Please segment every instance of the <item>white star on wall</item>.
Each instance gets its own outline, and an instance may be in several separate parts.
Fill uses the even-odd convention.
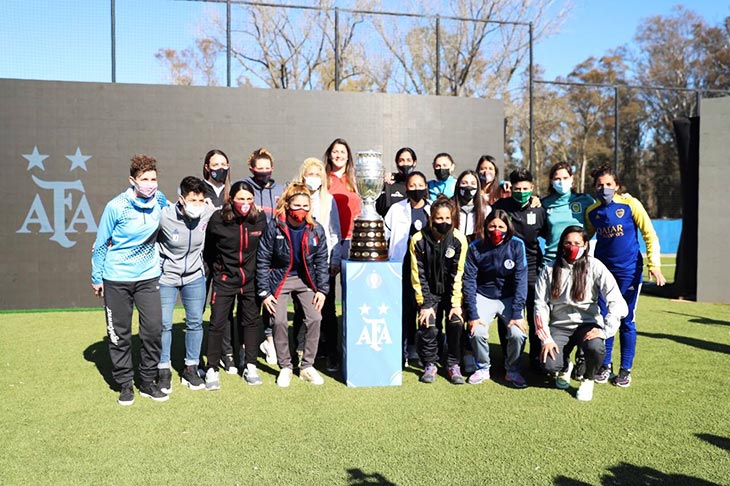
[[[66,155],[66,158],[72,162],[71,166],[69,170],[71,171],[76,168],[80,168],[84,170],[84,171],[88,171],[85,163],[93,156],[87,156],[82,154],[78,146],[74,155]]]
[[[366,305],[368,304],[363,304],[363,305],[359,307],[360,313],[362,315],[368,315],[368,314],[370,310],[370,306]]]
[[[380,315],[384,315],[388,313],[389,308],[386,304],[382,303],[378,308],[379,313]]]
[[[37,146],[34,146],[33,152],[30,154],[22,154],[22,157],[26,159],[29,162],[27,170],[30,171],[34,167],[38,167],[45,172],[45,170],[43,163],[44,160],[50,156],[46,155],[41,155],[38,150]]]

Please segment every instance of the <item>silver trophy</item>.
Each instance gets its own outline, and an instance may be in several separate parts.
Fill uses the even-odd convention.
[[[388,259],[387,245],[385,241],[383,218],[376,211],[375,202],[383,190],[385,170],[382,160],[381,153],[374,151],[363,151],[357,153],[357,159],[355,166],[357,188],[362,201],[362,208],[360,213],[354,221],[350,252],[350,259],[360,261],[383,261]]]

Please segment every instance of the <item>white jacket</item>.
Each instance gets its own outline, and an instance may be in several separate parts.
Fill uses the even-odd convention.
[[[338,208],[335,200],[329,192],[322,192],[322,190],[312,191],[310,214],[323,226],[326,235],[328,252],[328,264],[340,266],[341,262],[341,247],[340,243],[341,235],[341,231]],[[323,194],[330,202],[329,221],[318,221],[319,212],[320,198]]]
[[[392,205],[385,216],[385,237],[389,244],[388,260],[397,261],[403,261],[404,257],[408,250],[409,234],[412,221],[411,218],[411,207],[408,198]],[[430,205],[427,201],[423,209],[429,214],[430,209]]]
[[[556,298],[551,297],[550,288],[554,262],[543,267],[538,277],[535,287],[535,317],[536,333],[544,345],[553,341],[549,329],[555,327],[574,330],[583,324],[597,324],[601,331],[601,338],[606,339],[615,335],[620,325],[620,320],[628,314],[628,307],[613,276],[603,263],[591,256],[588,256],[589,266],[585,296],[581,302],[572,301],[571,292],[573,277],[573,266],[560,269],[562,276],[560,295]],[[603,319],[598,303],[599,294],[604,296],[609,314]]]

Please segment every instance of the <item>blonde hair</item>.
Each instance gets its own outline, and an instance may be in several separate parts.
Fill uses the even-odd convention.
[[[305,175],[311,168],[316,166],[320,169],[321,173],[320,177],[323,183],[318,190],[309,192],[314,196],[317,195],[319,207],[318,214],[315,215],[315,219],[324,227],[328,227],[330,222],[330,213],[332,205],[332,198],[329,192],[329,179],[327,176],[324,163],[320,159],[313,157],[309,157],[304,160],[294,181],[292,181],[301,184],[305,184]]]
[[[291,199],[297,196],[306,196],[310,201],[310,210],[305,219],[306,223],[311,226],[313,226],[315,222],[311,214],[311,194],[306,185],[299,183],[290,183],[284,190],[278,201],[275,213],[275,217],[278,219],[285,215],[287,205]]]

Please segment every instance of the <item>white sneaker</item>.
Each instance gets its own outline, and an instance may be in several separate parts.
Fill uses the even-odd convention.
[[[324,384],[324,380],[315,368],[310,366],[300,371],[300,379],[307,381],[315,385],[320,385]]]
[[[205,384],[206,390],[216,390],[220,389],[219,372],[213,369],[214,368],[209,368],[206,373],[205,378]]]
[[[260,350],[265,356],[267,364],[272,365],[277,365],[277,357],[275,348],[274,344],[267,339],[265,339],[260,345]]]
[[[557,389],[565,390],[569,388],[570,384],[571,374],[574,366],[572,362],[569,362],[568,367],[566,371],[562,371],[558,373],[555,381],[555,385]]]
[[[245,369],[241,378],[245,381],[250,385],[255,386],[263,384],[263,382],[258,373],[256,366],[252,364],[248,364]]]
[[[576,394],[576,398],[581,401],[591,401],[593,396],[594,384],[594,380],[589,380],[585,379],[581,384]]]
[[[277,378],[276,382],[279,387],[288,387],[290,384],[292,376],[292,368],[282,368]]]

